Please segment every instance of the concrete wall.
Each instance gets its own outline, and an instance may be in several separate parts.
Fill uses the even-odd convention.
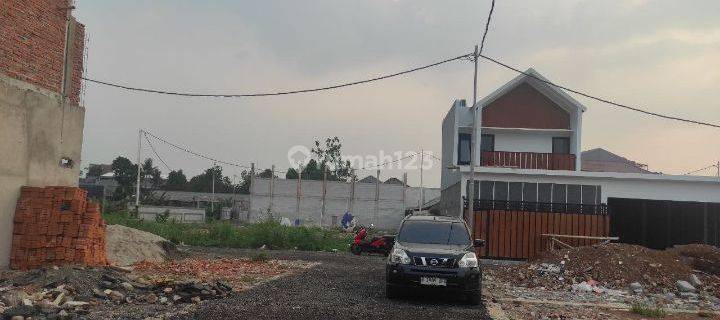
[[[155,220],[157,214],[164,214],[167,210],[169,213],[169,219],[180,222],[193,223],[201,223],[205,222],[205,209],[200,209],[181,207],[155,206],[148,206],[144,205],[139,208],[139,217],[146,220],[153,221]]]
[[[80,160],[84,121],[84,108],[73,105],[62,106],[61,99],[58,94],[0,74],[0,267],[8,266],[14,212],[21,185],[46,186],[54,185],[77,186],[80,167]],[[74,164],[72,168],[60,167],[61,157],[67,157],[73,160]]]
[[[533,131],[517,131],[501,130],[483,129],[483,133],[491,134],[495,134],[495,151],[525,152],[546,153],[552,153],[552,137],[571,137],[571,132],[555,132]]]
[[[442,215],[451,216],[460,216],[462,211],[462,193],[461,189],[463,184],[459,181],[448,188],[442,190],[441,193],[440,209]]]
[[[353,206],[352,214],[358,219],[358,223],[363,224],[373,223],[380,229],[395,229],[404,216],[404,209],[417,206],[420,198],[420,188],[412,187],[405,188],[400,185],[380,184],[379,195],[379,200],[375,202],[376,184],[372,183],[355,183],[354,203],[351,199],[351,183],[328,181],[325,208],[325,214],[322,219],[322,226],[332,226],[334,221],[338,224],[343,214]],[[274,179],[274,191],[270,197],[270,180],[257,178],[254,184],[251,208],[249,216],[250,221],[256,221],[268,217],[267,213],[272,197],[272,210],[274,219],[284,217],[294,221],[298,217],[303,225],[319,225],[322,208],[322,194],[323,186],[322,181],[302,180],[302,196],[300,202],[300,213],[297,212],[297,195],[298,185],[296,180]],[[426,201],[441,196],[438,188],[424,188]],[[405,189],[405,202],[403,202],[403,189]]]

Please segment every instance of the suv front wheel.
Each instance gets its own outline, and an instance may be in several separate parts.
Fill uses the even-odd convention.
[[[473,305],[479,305],[481,301],[481,294],[479,290],[478,292],[468,293],[467,296],[467,300],[468,304]]]
[[[388,299],[396,299],[400,297],[402,293],[400,288],[398,288],[389,284],[386,284],[386,295]]]

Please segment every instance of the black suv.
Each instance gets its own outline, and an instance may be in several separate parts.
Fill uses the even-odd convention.
[[[469,229],[466,223],[459,218],[442,216],[409,216],[402,221],[395,243],[388,258],[386,270],[386,293],[389,298],[396,298],[409,288],[423,288],[441,290],[451,290],[464,295],[471,304],[479,304],[481,296],[481,274],[480,265],[473,248],[484,245],[484,241],[477,239],[471,242]]]

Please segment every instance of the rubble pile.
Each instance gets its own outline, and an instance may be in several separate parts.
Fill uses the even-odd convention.
[[[36,268],[45,265],[80,264],[95,266],[107,265],[107,261],[105,249],[105,223],[101,216],[99,204],[87,202],[86,197],[87,193],[82,189],[74,187],[23,187],[17,205],[14,220],[11,257],[10,264],[11,268],[24,270]]]
[[[136,264],[134,267],[137,272],[148,276],[159,281],[166,279],[175,279],[189,277],[204,281],[221,280],[229,284],[236,290],[240,290],[253,284],[257,281],[261,281],[287,273],[291,268],[286,262],[276,261],[254,261],[247,259],[238,259],[222,258],[210,260],[203,259],[187,258],[189,259],[174,260],[161,263],[143,262]]]
[[[216,299],[230,295],[234,291],[229,285],[221,281],[203,282],[195,280],[171,280],[155,281],[134,275],[128,270],[114,267],[96,268],[87,268],[76,266],[64,266],[62,267],[47,267],[22,274],[12,279],[0,280],[0,318],[7,319],[17,316],[44,319],[70,318],[88,313],[92,307],[102,304],[160,304],[169,305],[185,303],[198,303],[204,300]]]
[[[601,244],[544,253],[531,262],[496,271],[494,276],[504,279],[518,286],[531,287],[542,287],[550,289],[593,291],[602,291],[608,289],[630,290],[639,293],[659,293],[671,291],[684,292],[677,281],[703,283],[704,290],[714,292],[720,283],[720,279],[708,271],[718,267],[720,260],[720,250],[710,246],[687,246],[664,250],[653,250],[641,246],[624,244]],[[696,265],[705,266],[704,270]]]

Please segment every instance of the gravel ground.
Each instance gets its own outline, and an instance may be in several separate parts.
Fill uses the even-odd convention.
[[[200,306],[188,314],[175,316],[179,319],[364,319],[411,319],[426,318],[449,319],[489,319],[484,306],[470,306],[459,300],[441,299],[431,294],[422,294],[400,300],[390,300],[385,297],[384,288],[384,258],[372,256],[354,256],[344,252],[332,253],[289,251],[266,251],[271,259],[300,260],[322,263],[316,267],[298,274],[264,284],[230,298],[203,302]],[[189,254],[195,256],[248,256],[252,251],[243,250],[191,248]]]

